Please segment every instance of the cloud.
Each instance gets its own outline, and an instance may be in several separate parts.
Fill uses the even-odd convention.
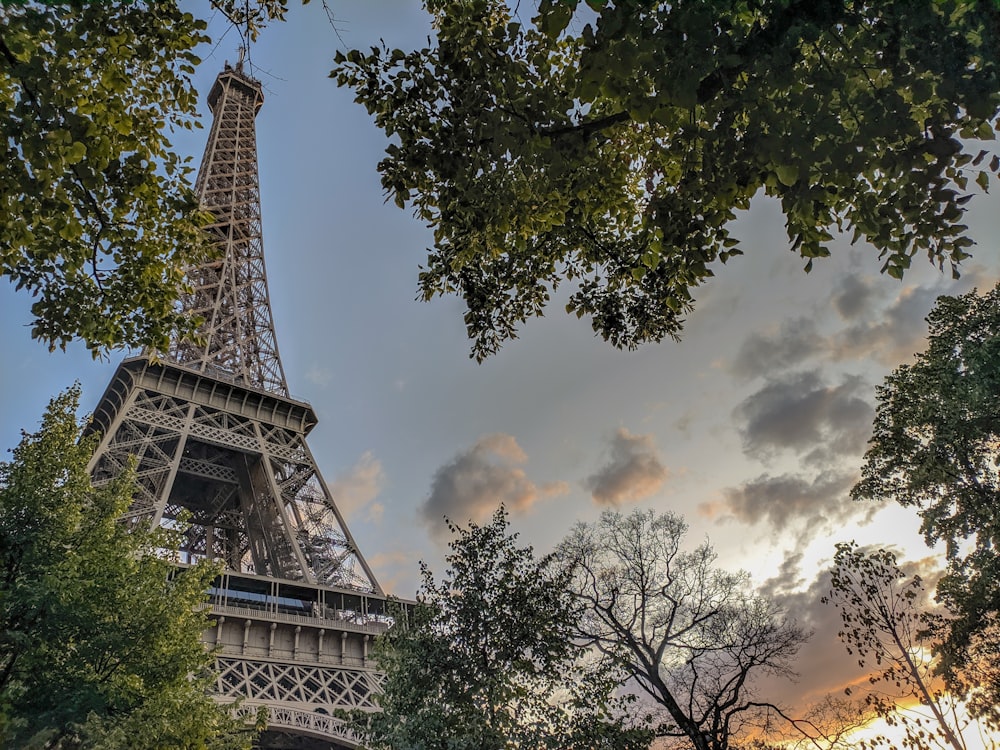
[[[768,523],[777,534],[791,527],[804,528],[807,534],[799,542],[814,537],[825,529],[842,526],[848,521],[867,522],[880,508],[870,503],[855,503],[848,498],[849,489],[859,478],[857,473],[826,471],[811,479],[800,475],[786,474],[775,476],[764,474],[737,487],[724,489],[721,500],[703,503],[699,508],[700,513],[721,522],[733,520],[750,524]]]
[[[380,552],[366,559],[386,593],[395,593],[404,598],[411,598],[419,586],[418,564],[408,551],[395,550],[387,552]]]
[[[913,354],[923,349],[927,331],[926,318],[941,294],[962,294],[977,285],[989,283],[981,269],[973,268],[965,274],[957,284],[942,275],[934,284],[904,287],[888,306],[880,310],[875,309],[874,301],[878,294],[875,286],[886,281],[853,275],[847,277],[833,294],[832,301],[843,319],[852,324],[829,338],[829,349],[834,359],[852,359],[873,358],[884,365],[893,366],[912,358]]]
[[[837,636],[843,626],[836,607],[822,603],[821,599],[829,592],[830,584],[829,572],[823,569],[805,590],[792,591],[786,581],[779,577],[770,579],[761,589],[761,593],[769,596],[807,631],[812,633],[811,638],[799,651],[794,666],[798,676],[794,681],[775,676],[764,675],[758,686],[762,697],[789,708],[800,715],[811,705],[831,694],[842,696],[845,688],[865,684],[867,672],[858,665],[856,657],[852,659]],[[798,576],[798,571],[787,557],[781,570],[787,575]]]
[[[869,391],[863,381],[855,376],[845,376],[838,386],[828,386],[821,380],[818,371],[812,370],[769,380],[763,387],[739,404],[734,411],[734,418],[743,423],[740,429],[745,455],[766,460],[779,451],[790,450],[799,455],[805,454],[806,463],[823,466],[840,456],[860,456],[870,435],[874,408],[858,394]]]
[[[800,317],[784,321],[778,328],[765,333],[753,333],[745,339],[730,367],[731,372],[741,378],[747,380],[779,370],[787,369],[798,364],[812,356],[823,351],[825,344],[823,337],[818,333],[814,320]]]
[[[813,636],[799,651],[794,667],[799,676],[795,682],[767,676],[760,682],[761,694],[777,703],[801,711],[831,694],[842,696],[845,688],[853,687],[857,696],[864,694],[870,686],[868,675],[872,670],[862,668],[855,657],[850,656],[837,635],[844,626],[837,608],[820,600],[829,593],[831,586],[829,566],[818,572],[804,589],[800,584],[800,552],[788,552],[776,576],[766,581],[759,589],[760,593],[771,598]],[[927,558],[908,562],[900,559],[899,564],[905,575],[920,574],[924,583],[924,595],[915,605],[921,608],[933,608],[932,594],[940,573],[939,560]]]
[[[597,504],[617,506],[624,502],[641,500],[657,492],[662,486],[668,476],[668,471],[661,461],[652,435],[634,435],[624,428],[619,428],[610,440],[610,461],[583,482]]]
[[[924,347],[926,332],[926,318],[940,294],[963,294],[974,287],[992,283],[982,269],[973,267],[966,272],[958,283],[943,275],[930,284],[891,288],[892,282],[884,278],[851,273],[840,279],[829,296],[828,305],[835,309],[840,319],[837,330],[822,329],[815,318],[799,317],[788,319],[764,331],[750,334],[743,342],[727,369],[742,381],[787,370],[820,355],[829,360],[874,360],[886,366],[894,366],[909,359]],[[895,292],[886,295],[887,286]]]
[[[800,550],[786,552],[776,575],[766,580],[758,589],[759,593],[770,598],[774,598],[779,595],[796,591],[805,582],[801,575],[801,566],[805,555]]]
[[[329,486],[330,493],[335,504],[347,518],[358,517],[362,510],[367,509],[365,520],[376,522],[381,520],[384,509],[381,504],[373,502],[381,490],[384,483],[384,475],[381,464],[370,452],[365,452],[355,464],[345,473],[338,476]]]
[[[851,273],[841,279],[838,283],[832,295],[831,300],[843,320],[852,320],[872,313],[872,303],[877,297],[872,278],[855,273]]]
[[[481,437],[471,449],[459,453],[450,461],[435,472],[429,495],[420,508],[420,514],[435,536],[441,537],[446,534],[446,528],[442,521],[443,516],[460,525],[470,521],[480,523],[488,519],[501,502],[512,513],[527,511],[538,499],[564,493],[569,489],[564,482],[548,484],[540,488],[527,477],[520,465],[527,461],[527,456],[511,435],[497,433]]]

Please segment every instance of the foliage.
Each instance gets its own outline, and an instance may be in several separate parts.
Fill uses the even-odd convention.
[[[709,750],[725,750],[744,738],[767,704],[760,700],[758,679],[766,675],[791,675],[789,664],[807,635],[784,615],[772,601],[753,593],[747,573],[730,573],[714,568],[715,552],[706,542],[689,552],[680,550],[687,527],[678,515],[636,511],[626,516],[608,511],[593,525],[579,524],[558,550],[571,575],[573,592],[586,609],[586,615],[578,624],[580,637],[600,650],[609,664],[617,665],[667,713],[656,734],[674,740],[672,746]]]
[[[385,689],[379,700],[382,711],[374,714],[355,713],[353,719],[365,746],[375,750],[398,748],[493,750],[520,748],[602,748],[628,750],[646,748],[651,737],[643,729],[630,729],[620,715],[625,702],[611,697],[616,683],[614,672],[588,667],[585,653],[571,640],[577,610],[551,557],[535,558],[530,547],[518,547],[502,507],[487,526],[451,527],[453,533],[446,576],[438,583],[425,565],[419,601],[405,625],[401,622],[381,637],[376,649],[378,666],[386,675]]]
[[[118,343],[164,345],[170,333],[187,325],[174,308],[184,265],[202,254],[195,203],[186,181],[187,166],[170,148],[167,127],[190,127],[196,102],[189,77],[198,61],[192,50],[204,37],[204,23],[181,11],[173,0],[97,3],[73,0],[4,5],[0,38],[0,127],[6,148],[5,166],[0,175],[0,273],[35,296],[32,335],[54,347],[80,336],[95,353]]]
[[[696,289],[741,248],[730,224],[760,191],[780,202],[792,248],[808,261],[828,255],[832,232],[846,230],[874,245],[886,273],[899,279],[918,252],[955,270],[973,243],[962,221],[970,177],[985,191],[1000,159],[965,154],[962,139],[992,139],[1000,97],[1000,7],[992,0],[695,0],[667,3],[597,0],[542,0],[531,25],[501,0],[424,0],[437,34],[425,49],[407,52],[387,48],[338,54],[332,76],[353,91],[391,141],[379,168],[387,195],[433,227],[434,243],[418,281],[423,298],[455,292],[466,302],[465,320],[477,360],[495,352],[528,316],[540,315],[553,290],[566,279],[575,285],[566,310],[591,317],[593,329],[618,348],[678,335]]]
[[[170,130],[193,127],[197,101],[190,77],[199,61],[193,50],[207,40],[205,22],[180,7],[177,0],[108,0],[28,0],[0,4],[0,137],[5,145],[4,167],[0,171],[0,274],[34,297],[32,335],[54,349],[80,337],[95,355],[121,344],[166,349],[170,336],[193,332],[196,324],[176,307],[185,267],[206,257],[210,251],[199,229],[207,219],[198,209],[189,185],[190,166],[171,150]],[[280,18],[287,0],[263,0],[247,3],[219,0],[218,7],[253,36],[267,18]]]
[[[1000,729],[1000,658],[1000,615],[994,612],[987,617],[981,628],[971,635],[965,665],[958,675],[957,685],[966,698],[972,713],[994,730]]]
[[[131,501],[135,478],[129,473],[102,487],[92,487],[86,467],[95,447],[92,440],[82,439],[76,419],[79,391],[74,388],[51,401],[37,433],[25,435],[9,463],[0,464],[0,744],[6,747],[131,749],[190,748],[249,748],[252,739],[208,694],[212,658],[199,639],[208,622],[204,604],[207,587],[218,571],[207,563],[180,571],[160,554],[177,549],[178,532],[130,530],[117,521]]]
[[[1000,391],[1000,286],[981,297],[974,292],[958,297],[940,297],[929,316],[928,349],[917,355],[913,364],[898,367],[877,390],[878,404],[872,437],[860,480],[852,491],[853,498],[892,501],[917,509],[922,519],[922,530],[928,544],[945,542],[949,568],[937,587],[937,597],[955,615],[944,650],[946,671],[953,674],[964,661],[970,638],[984,627],[990,613],[1000,612],[1000,591],[995,584],[1000,573],[1000,520],[995,509],[1000,506],[1000,471],[997,464],[1000,441],[1000,413],[996,394]]]
[[[850,654],[856,657],[860,666],[877,670],[868,677],[873,687],[865,698],[867,704],[889,725],[902,729],[902,746],[916,750],[938,747],[966,750],[970,745],[965,736],[971,728],[969,718],[962,719],[958,696],[945,690],[942,682],[936,675],[935,639],[942,632],[943,617],[928,609],[923,583],[919,575],[908,578],[898,566],[894,555],[889,550],[861,551],[853,544],[837,544],[830,594],[823,601],[837,606],[843,623],[839,636]],[[879,737],[866,744],[871,747],[898,747],[899,740]]]

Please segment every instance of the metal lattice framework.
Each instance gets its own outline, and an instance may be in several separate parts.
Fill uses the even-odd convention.
[[[380,679],[368,657],[369,640],[386,628],[384,593],[353,539],[305,440],[317,420],[309,404],[290,398],[276,344],[263,257],[254,119],[263,102],[260,83],[227,64],[208,96],[214,119],[196,186],[201,205],[215,217],[208,229],[219,251],[216,258],[186,272],[190,291],[181,299],[185,310],[204,319],[197,341],[176,340],[164,354],[146,353],[122,362],[94,413],[90,430],[102,434],[90,471],[96,483],[106,482],[134,463],[138,487],[125,521],[137,525],[186,527],[181,551],[183,563],[208,558],[224,561],[227,571],[211,596],[218,624],[204,635],[217,650],[219,701],[239,700],[243,711],[266,705],[271,716],[263,747],[304,749],[358,746],[333,713],[339,709],[376,709],[372,697],[380,690]]]
[[[230,570],[318,584],[344,586],[370,593],[383,593],[358,549],[306,443],[306,433],[317,423],[309,405],[262,391],[255,391],[165,362],[138,356],[123,362],[95,412],[93,427],[104,434],[90,471],[97,483],[118,475],[131,461],[135,461],[139,488],[127,517],[134,523],[175,526],[183,515],[188,526],[181,552],[189,561],[208,557],[224,561]]]
[[[255,116],[264,102],[260,84],[242,73],[241,67],[227,68],[217,79],[207,99],[213,113],[213,123],[195,187],[201,208],[211,212],[214,219],[207,229],[220,251],[218,259],[188,270],[188,282],[192,290],[183,300],[184,309],[204,319],[199,332],[204,343],[185,340],[175,342],[168,353],[169,359],[205,372],[217,372],[238,382],[288,396],[287,384],[278,353],[267,287],[263,250],[255,128]]]

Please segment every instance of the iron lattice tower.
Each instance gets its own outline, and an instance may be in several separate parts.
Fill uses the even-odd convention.
[[[318,420],[309,404],[290,398],[277,348],[264,264],[254,119],[264,100],[259,82],[227,64],[208,96],[214,119],[195,187],[199,201],[215,217],[208,229],[220,252],[216,258],[186,272],[190,291],[182,298],[184,309],[204,319],[198,341],[177,340],[159,357],[150,352],[122,361],[95,411],[90,429],[102,435],[91,469],[95,483],[109,480],[135,459],[139,486],[126,519],[129,523],[174,526],[186,520],[188,526],[181,551],[187,563],[206,557],[224,561],[227,570],[210,592],[216,625],[204,634],[205,641],[217,647],[217,690],[220,701],[241,700],[245,711],[266,705],[271,719],[262,745],[272,748],[324,748],[357,746],[333,714],[336,709],[373,708],[372,695],[379,690],[379,678],[368,657],[369,641],[386,627],[384,594],[352,537],[305,441]]]

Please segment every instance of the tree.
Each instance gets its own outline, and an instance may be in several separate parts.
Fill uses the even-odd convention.
[[[664,709],[667,718],[657,726],[657,736],[673,739],[672,747],[692,747],[698,750],[725,750],[748,734],[761,709],[778,709],[761,700],[759,680],[764,675],[791,675],[790,663],[807,636],[771,601],[752,592],[747,573],[728,573],[713,567],[717,555],[706,542],[688,553],[680,549],[688,526],[678,515],[636,511],[626,516],[609,510],[595,525],[579,524],[557,551],[572,576],[572,590],[587,612],[579,624],[578,636],[601,652],[608,663],[619,666],[636,685]]]
[[[34,296],[32,336],[54,348],[80,337],[95,355],[121,344],[166,349],[172,335],[192,334],[197,323],[181,313],[177,305],[185,268],[211,252],[199,229],[207,219],[198,210],[189,182],[190,167],[171,149],[170,130],[193,127],[197,101],[190,77],[199,61],[193,50],[207,40],[205,22],[179,7],[177,0],[107,0],[24,0],[0,4],[0,135],[6,151],[0,175],[0,275]],[[212,2],[252,37],[267,19],[281,17],[287,0],[257,0],[253,3],[217,0]]]
[[[594,330],[619,348],[679,335],[695,289],[741,248],[730,224],[760,191],[780,202],[792,248],[808,261],[828,255],[834,229],[871,243],[889,275],[900,278],[918,252],[955,271],[972,244],[962,220],[971,176],[985,190],[1000,160],[967,154],[962,139],[992,139],[1000,97],[1000,7],[992,0],[705,0],[649,3],[597,0],[541,0],[532,25],[501,0],[424,0],[437,34],[427,48],[407,52],[385,48],[338,54],[332,76],[351,89],[391,140],[379,168],[386,193],[432,227],[435,241],[418,279],[423,298],[456,293],[466,302],[465,320],[477,360],[495,352],[529,316],[540,315],[560,282],[575,284],[566,311],[590,316]]]
[[[971,721],[962,717],[960,696],[946,691],[942,682],[936,675],[935,639],[942,632],[943,616],[927,609],[926,595],[920,576],[907,577],[898,566],[895,556],[889,550],[861,551],[853,544],[837,544],[830,594],[823,600],[837,607],[844,625],[839,636],[861,667],[876,669],[868,678],[873,687],[865,698],[867,704],[880,719],[903,730],[902,746],[917,750],[926,750],[933,747],[966,750],[970,746],[965,737]],[[868,743],[870,747],[898,747],[898,740],[879,737]]]
[[[483,750],[551,748],[639,750],[648,746],[649,733],[629,727],[617,709],[624,703],[610,696],[616,682],[607,670],[587,668],[585,653],[571,640],[576,609],[552,557],[535,558],[530,547],[516,546],[516,535],[509,534],[506,514],[501,507],[487,526],[450,527],[455,535],[447,558],[448,571],[439,583],[425,565],[418,602],[405,626],[401,621],[381,637],[376,649],[377,666],[385,673],[385,689],[379,700],[381,711],[373,714],[355,713],[353,719],[365,746],[375,750],[419,747],[428,750]]]
[[[991,613],[980,628],[970,636],[965,663],[962,669],[957,676],[957,687],[965,697],[972,712],[985,724],[995,730],[1000,730],[1000,647],[1000,614]]]
[[[1000,471],[997,464],[1000,429],[1000,295],[999,286],[981,297],[975,292],[957,297],[941,296],[928,317],[928,349],[917,355],[913,364],[899,366],[877,390],[878,403],[871,442],[862,469],[862,480],[852,489],[852,498],[894,502],[917,509],[928,545],[944,542],[948,566],[936,589],[937,597],[955,617],[949,622],[949,636],[942,645],[944,660],[941,667],[952,677],[966,662],[970,639],[987,625],[991,613],[1000,612],[1000,592],[996,585],[1000,571],[1000,515]]]
[[[38,432],[25,435],[9,463],[0,464],[0,742],[4,747],[133,749],[249,748],[252,736],[209,695],[212,658],[199,639],[209,622],[205,605],[207,587],[218,572],[211,563],[178,570],[164,555],[176,550],[180,532],[131,530],[117,521],[133,498],[134,478],[129,472],[101,487],[93,487],[86,469],[95,442],[83,438],[76,419],[79,391],[74,388],[51,401]]]

